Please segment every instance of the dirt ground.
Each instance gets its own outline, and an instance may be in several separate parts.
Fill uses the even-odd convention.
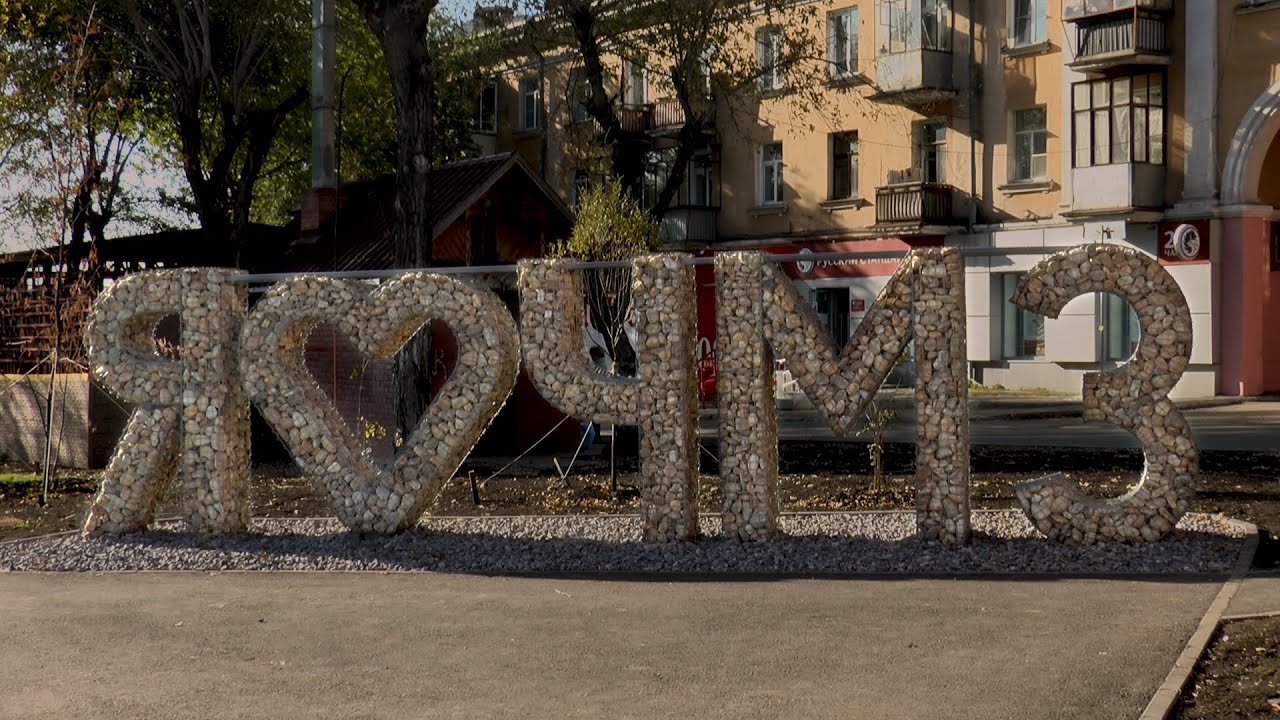
[[[565,480],[553,471],[516,465],[495,475],[501,464],[483,459],[467,461],[428,512],[437,515],[475,515],[613,513],[635,511],[637,504],[633,467],[620,466],[613,483],[606,463],[599,456],[585,460]],[[885,454],[885,479],[874,488],[865,445],[789,442],[780,449],[780,497],[783,511],[904,509],[912,507],[913,447],[889,446]],[[1280,713],[1280,618],[1232,622],[1224,627],[1200,665],[1176,717],[1191,720],[1273,716]],[[1143,462],[1135,451],[981,447],[972,450],[972,502],[975,509],[1014,507],[1014,484],[1060,470],[1096,497],[1119,496],[1138,479]],[[1262,541],[1254,561],[1255,572],[1280,570],[1280,486],[1280,453],[1207,453],[1202,454],[1196,510],[1223,514],[1258,524]],[[47,505],[39,504],[39,484],[0,484],[0,541],[77,529],[96,489],[96,473],[66,471],[55,481]],[[305,517],[329,515],[323,500],[289,464],[256,466],[250,486],[254,516]],[[718,513],[719,502],[713,442],[705,455],[700,503],[702,513]],[[178,515],[177,497],[166,497],[159,512],[161,517]]]

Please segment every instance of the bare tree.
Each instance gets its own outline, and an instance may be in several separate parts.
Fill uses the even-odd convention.
[[[8,167],[5,209],[8,220],[23,223],[44,249],[35,252],[22,286],[5,291],[6,312],[26,316],[25,335],[11,340],[30,344],[25,357],[40,353],[32,374],[41,366],[48,367],[47,382],[38,386],[44,409],[43,503],[56,468],[62,423],[58,413],[58,378],[62,363],[80,360],[79,328],[95,288],[96,258],[92,244],[105,238],[106,229],[127,197],[120,182],[131,154],[140,139],[135,105],[129,96],[133,77],[122,57],[106,37],[95,6],[59,8],[65,12],[43,15],[21,5],[5,25],[0,60],[9,83],[1,101],[6,121],[0,131],[0,142]]]

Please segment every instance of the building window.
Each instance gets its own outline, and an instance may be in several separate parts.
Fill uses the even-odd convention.
[[[1011,175],[1011,181],[1027,181],[1045,178],[1047,174],[1047,130],[1046,126],[1047,114],[1044,106],[1017,111],[1013,115],[1013,149]]]
[[[648,210],[656,206],[658,199],[668,182],[675,159],[676,148],[672,147],[649,151],[646,155],[644,174],[642,178],[641,199],[641,205],[643,209]]]
[[[856,6],[831,12],[827,17],[828,51],[828,74],[833,79],[844,79],[854,76],[857,70],[858,12]]]
[[[1104,319],[1103,324],[1105,358],[1110,361],[1124,361],[1132,357],[1137,348],[1140,337],[1140,324],[1136,313],[1129,303],[1118,297],[1104,292],[1103,297],[1103,307]]]
[[[880,54],[916,51],[923,49],[947,52],[951,50],[952,17],[949,0],[878,0],[876,7],[878,16],[878,50]]]
[[[830,288],[818,288],[812,291],[812,303],[817,315],[830,334],[837,348],[842,348],[848,343],[850,324],[850,287],[832,287]]]
[[[1075,167],[1133,162],[1164,164],[1164,77],[1161,72],[1082,82],[1073,85],[1074,150],[1073,159]]]
[[[784,85],[783,60],[783,34],[781,28],[772,26],[759,29],[756,35],[756,42],[757,64],[760,76],[760,89],[765,92],[781,90]]]
[[[712,168],[711,157],[709,153],[699,153],[690,161],[687,179],[689,205],[697,207],[707,207],[712,205]]]
[[[1001,295],[1005,300],[1003,308],[1002,354],[1005,359],[1026,359],[1043,357],[1045,353],[1045,332],[1044,317],[1015,305],[1010,300],[1026,273],[1000,273]]]
[[[574,174],[571,189],[570,205],[572,209],[576,210],[582,198],[590,187],[590,176],[586,170],[577,170]]]
[[[915,161],[914,166],[920,181],[934,183],[945,183],[946,145],[946,121],[929,121],[916,126]]]
[[[479,100],[478,114],[476,127],[478,132],[491,134],[497,132],[497,81],[488,83],[482,88]]]
[[[950,0],[922,0],[921,31],[921,44],[923,49],[948,52],[951,50],[951,19]]]
[[[760,206],[777,205],[783,203],[783,152],[781,143],[771,143],[761,146],[759,153],[759,185],[758,202]]]
[[[1047,0],[1012,0],[1011,16],[1012,24],[1010,35],[1010,46],[1017,47],[1031,45],[1047,41]]]
[[[695,67],[695,77],[690,84],[691,88],[699,89],[709,98],[712,94],[712,82],[713,62],[715,54],[715,49],[713,45],[709,44],[702,48],[698,55],[698,61]]]
[[[830,200],[838,200],[856,198],[858,193],[859,149],[857,132],[831,134],[831,161],[832,171]]]
[[[539,81],[535,78],[524,78],[519,82],[520,105],[520,122],[519,129],[524,130],[532,130],[540,128],[540,88]]]
[[[625,76],[626,89],[625,96],[627,105],[634,106],[644,106],[647,102],[647,79],[645,67],[642,63],[635,60],[627,60],[625,63],[626,67]]]
[[[879,0],[876,7],[879,27],[879,50],[880,54],[905,52],[918,46],[919,33],[912,33],[914,25],[908,12],[908,0]]]
[[[590,122],[591,118],[587,105],[591,98],[591,88],[582,68],[577,68],[570,73],[570,86],[568,90],[568,97],[571,104],[570,121],[575,124]]]

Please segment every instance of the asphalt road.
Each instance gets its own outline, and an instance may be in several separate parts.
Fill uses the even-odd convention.
[[[1138,448],[1137,439],[1128,432],[1105,423],[1086,423],[1079,417],[1027,417],[1028,410],[1022,410],[1023,417],[1013,417],[1017,412],[1002,413],[989,411],[973,412],[970,423],[971,443],[977,445],[1101,448]],[[1280,402],[1252,402],[1241,404],[1184,411],[1200,450],[1251,451],[1280,451]],[[793,411],[780,413],[779,438],[783,440],[797,440],[866,442],[869,438],[866,434],[849,438],[837,438],[821,418],[811,411]],[[885,433],[888,442],[914,443],[915,439],[912,414],[904,412]],[[702,436],[714,437],[717,431],[714,418],[704,418],[701,429]]]
[[[1139,715],[1171,667],[1221,585],[1208,579],[1141,581],[1113,579],[985,580],[798,580],[750,582],[683,582],[500,578],[427,574],[12,574],[0,576],[0,716],[9,720],[44,718],[466,718],[706,718],[1042,719],[1047,718],[1131,719]]]

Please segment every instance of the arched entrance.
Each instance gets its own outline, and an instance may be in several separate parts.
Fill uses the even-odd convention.
[[[1280,391],[1280,274],[1274,253],[1274,225],[1280,214],[1280,83],[1274,84],[1255,101],[1232,137],[1223,169],[1221,200],[1222,231],[1217,282],[1219,290],[1218,335],[1219,365],[1218,392],[1230,395],[1252,395]]]

